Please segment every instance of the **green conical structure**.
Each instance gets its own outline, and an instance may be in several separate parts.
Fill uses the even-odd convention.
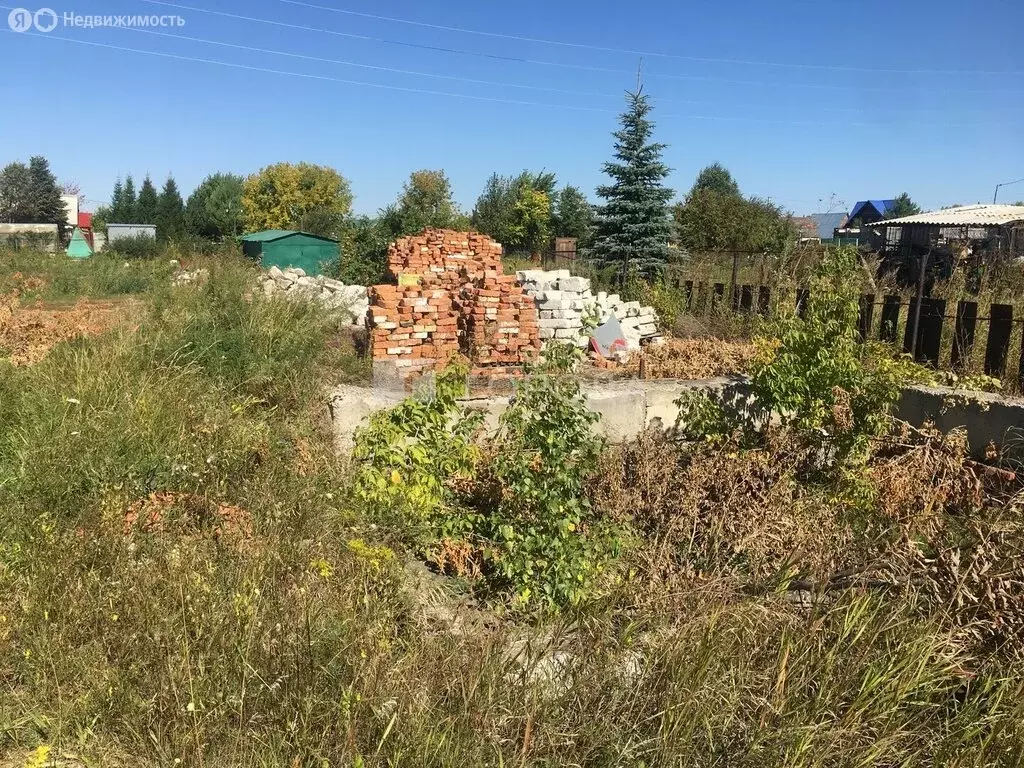
[[[83,234],[80,228],[76,226],[66,252],[69,257],[77,259],[84,259],[93,256],[93,251]]]

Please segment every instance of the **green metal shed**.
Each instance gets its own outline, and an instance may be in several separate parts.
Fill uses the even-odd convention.
[[[258,263],[265,269],[275,265],[280,268],[295,267],[301,268],[309,275],[320,275],[325,264],[338,260],[340,253],[339,243],[332,239],[298,231],[282,230],[268,230],[249,234],[241,237],[244,255]]]

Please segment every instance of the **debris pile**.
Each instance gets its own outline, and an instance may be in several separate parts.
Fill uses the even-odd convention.
[[[517,272],[517,278],[529,295],[535,298],[540,315],[540,340],[570,341],[584,348],[590,344],[590,327],[601,325],[613,317],[619,321],[628,349],[633,350],[639,349],[642,342],[658,336],[657,315],[652,307],[641,306],[639,302],[625,302],[617,295],[600,291],[594,294],[589,279],[570,275],[569,270],[524,270]]]
[[[398,285],[381,285],[370,288],[371,307],[367,316],[375,362],[394,364],[398,378],[407,381],[457,353],[465,354],[474,366],[473,375],[485,375],[515,367],[535,357],[540,351],[539,329],[534,301],[517,283],[515,277],[502,275],[501,245],[483,234],[426,228],[422,234],[399,239],[389,246],[388,271]]]
[[[360,326],[364,324],[370,302],[367,293],[367,287],[356,285],[346,285],[339,281],[323,276],[308,276],[302,268],[280,268],[272,265],[261,280],[262,288],[267,296],[282,294],[321,302],[327,308],[340,310],[350,316],[352,326]]]

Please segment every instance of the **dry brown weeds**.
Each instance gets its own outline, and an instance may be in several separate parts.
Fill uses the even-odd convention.
[[[632,375],[652,379],[667,378],[702,379],[725,375],[740,374],[747,370],[756,353],[756,347],[748,342],[707,338],[703,339],[669,339],[660,345],[648,347],[641,351],[632,353],[626,365],[627,372]]]

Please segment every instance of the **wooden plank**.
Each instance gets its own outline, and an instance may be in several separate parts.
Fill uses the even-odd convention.
[[[942,331],[945,318],[946,300],[939,298],[926,298],[922,300],[917,349],[917,358],[919,362],[925,362],[934,367],[938,367],[941,344]]]
[[[873,317],[875,294],[864,294],[860,296],[858,326],[859,334],[862,341],[869,338],[872,325]]]
[[[1009,350],[1010,335],[1012,329],[1013,309],[1012,305],[993,304],[990,309],[989,332],[986,346],[985,367],[985,374],[1001,378],[1005,372],[1005,366]]]
[[[724,295],[725,283],[714,283],[711,304],[711,310],[718,310],[721,306]]]
[[[694,280],[687,280],[684,284],[684,290],[686,298],[686,308],[687,312],[691,312],[693,308],[692,304],[694,296]]]
[[[750,285],[742,285],[740,291],[740,311],[749,312],[753,309],[753,287]]]
[[[881,322],[879,332],[879,339],[889,343],[895,343],[897,338],[897,332],[899,321],[899,317],[902,305],[901,297],[897,295],[884,296],[881,318]]]
[[[807,307],[809,299],[809,290],[801,288],[798,288],[796,295],[796,308],[798,316],[802,318],[806,316]]]
[[[975,340],[978,312],[977,302],[966,301],[960,300],[957,305],[955,326],[951,356],[951,367],[955,370],[967,369]]]

